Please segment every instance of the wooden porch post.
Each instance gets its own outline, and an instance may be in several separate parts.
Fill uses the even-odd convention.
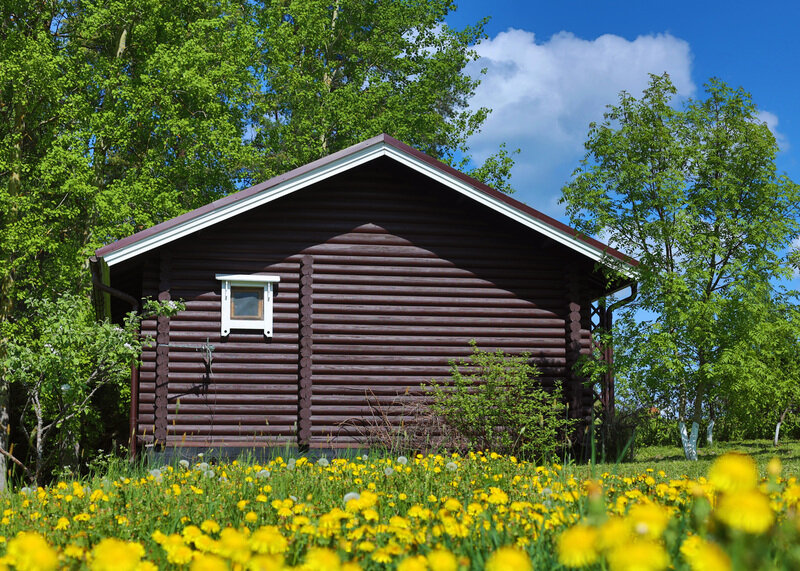
[[[168,389],[169,363],[170,319],[166,316],[158,316],[157,321],[156,350],[155,398],[154,423],[154,439],[156,447],[162,447],[166,444],[167,436],[167,411]],[[159,286],[158,301],[167,301],[171,299],[170,288],[171,256],[168,251],[163,251],[160,256],[159,273]]]
[[[298,426],[298,445],[302,448],[309,448],[311,435],[312,371],[313,345],[313,256],[304,254],[301,261],[300,272],[300,295],[299,300],[300,312],[299,347]]]
[[[575,269],[571,267],[567,271],[565,293],[566,291],[567,311],[565,332],[566,338],[566,382],[565,391],[570,407],[570,415],[574,418],[582,418],[581,404],[584,388],[582,378],[575,370],[575,366],[579,360],[581,348],[581,311],[579,277]]]

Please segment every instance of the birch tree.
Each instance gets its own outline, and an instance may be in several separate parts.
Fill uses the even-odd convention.
[[[602,123],[590,125],[585,156],[572,181],[564,187],[562,199],[573,224],[588,235],[603,234],[609,244],[641,260],[639,296],[631,311],[644,310],[653,318],[620,321],[629,328],[620,336],[629,342],[628,354],[639,363],[634,376],[662,399],[660,408],[673,412],[680,420],[681,440],[687,459],[696,459],[700,423],[705,420],[713,426],[710,406],[720,389],[720,377],[714,371],[725,349],[735,340],[725,333],[723,315],[734,315],[736,304],[745,303],[756,288],[771,299],[773,279],[788,276],[789,267],[783,253],[798,232],[798,186],[776,171],[775,160],[778,146],[748,93],[712,78],[705,87],[704,97],[676,103],[674,87],[667,75],[653,76],[641,99],[622,92],[618,104],[610,107]]]

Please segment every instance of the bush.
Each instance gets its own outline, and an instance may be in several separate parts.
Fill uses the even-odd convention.
[[[479,349],[473,340],[473,355],[463,362],[451,361],[451,383],[432,383],[433,409],[466,440],[472,450],[490,450],[504,454],[513,454],[528,459],[542,460],[551,458],[561,446],[567,444],[570,431],[575,421],[568,418],[559,383],[550,392],[541,385],[538,368],[531,363],[529,354],[509,355],[500,350],[492,352]]]
[[[382,404],[378,397],[370,391],[366,395],[369,413],[348,419],[340,425],[355,431],[360,444],[370,449],[381,449],[392,454],[410,454],[440,452],[446,450],[466,448],[464,440],[432,407],[428,399],[399,394],[389,405]]]
[[[105,423],[118,416],[124,419],[130,395],[130,367],[137,361],[144,346],[152,340],[139,336],[139,326],[144,316],[171,315],[183,307],[176,302],[147,302],[141,314],[129,313],[121,326],[105,321],[97,321],[88,297],[65,294],[54,301],[32,299],[27,301],[32,321],[36,326],[29,336],[22,336],[8,340],[0,357],[0,371],[3,383],[8,383],[15,394],[13,416],[18,425],[18,446],[7,449],[0,446],[0,452],[22,470],[26,480],[40,484],[52,470],[58,470],[66,465],[76,466],[86,459],[81,452],[86,447],[95,446]]]

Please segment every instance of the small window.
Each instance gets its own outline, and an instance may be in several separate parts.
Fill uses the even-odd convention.
[[[215,278],[221,282],[221,336],[228,336],[232,329],[261,329],[266,337],[271,337],[273,333],[273,284],[280,282],[279,276],[218,274]]]
[[[231,296],[230,307],[232,319],[263,319],[263,309],[264,293],[262,288],[258,288],[238,286],[231,286]]]

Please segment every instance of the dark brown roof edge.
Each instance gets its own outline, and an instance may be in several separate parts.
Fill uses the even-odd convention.
[[[248,198],[297,177],[382,142],[416,158],[447,174],[464,182],[497,200],[531,216],[556,229],[588,244],[614,258],[634,267],[639,265],[639,261],[612,248],[505,194],[386,134],[381,134],[292,170],[246,189],[239,191],[201,207],[111,243],[96,250],[96,256],[101,257],[210,212]]]

